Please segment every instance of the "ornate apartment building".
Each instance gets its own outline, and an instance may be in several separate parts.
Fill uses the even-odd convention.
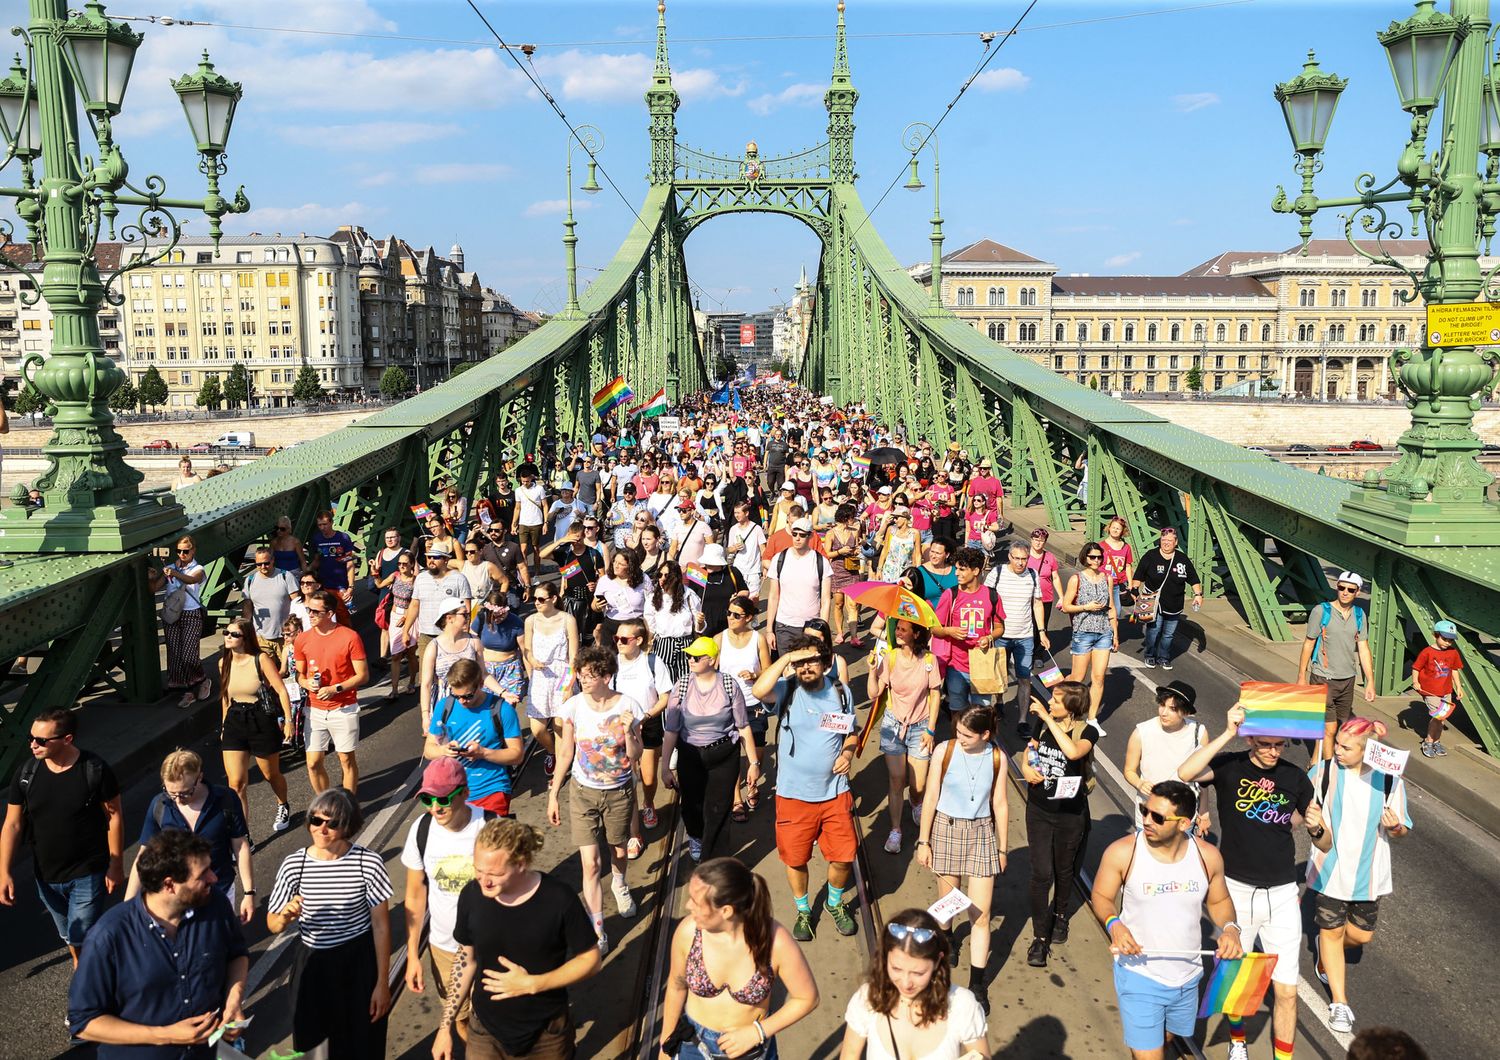
[[[1402,303],[1397,292],[1411,287],[1403,274],[1373,264],[1341,240],[1313,240],[1304,256],[1298,246],[1284,251],[1225,252],[1177,276],[1079,276],[1060,274],[1056,265],[985,238],[943,258],[943,301],[947,308],[996,341],[1086,385],[1121,393],[1184,392],[1197,380],[1204,392],[1296,394],[1343,400],[1395,395],[1386,360],[1395,347],[1420,342],[1424,320],[1423,302]],[[1425,241],[1388,241],[1384,247],[1415,272],[1425,266]],[[930,287],[929,263],[908,270],[918,282]]]

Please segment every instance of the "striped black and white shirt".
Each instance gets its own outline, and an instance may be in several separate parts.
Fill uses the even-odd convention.
[[[302,943],[313,949],[330,949],[358,937],[371,929],[371,907],[391,899],[393,892],[392,884],[380,855],[356,843],[342,857],[332,860],[321,860],[304,849],[291,854],[280,865],[268,908],[279,911],[299,893],[304,901],[298,923]]]

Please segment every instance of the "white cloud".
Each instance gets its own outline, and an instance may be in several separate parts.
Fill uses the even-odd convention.
[[[984,91],[1005,91],[1024,90],[1029,84],[1032,78],[1015,68],[1004,67],[986,71],[978,76],[974,82],[974,87]]]
[[[1142,257],[1142,253],[1138,251],[1132,251],[1115,255],[1105,260],[1104,265],[1111,268],[1118,268],[1126,266]]]
[[[283,137],[290,142],[309,146],[324,147],[330,150],[377,150],[448,138],[463,132],[462,126],[450,123],[408,122],[390,122],[374,121],[360,123],[285,127],[281,132]]]
[[[502,163],[451,162],[419,165],[407,170],[384,170],[368,174],[357,181],[360,187],[382,187],[401,184],[435,184],[475,182],[498,179],[509,176],[513,171],[511,167]]]
[[[268,207],[256,208],[243,215],[232,215],[224,219],[224,227],[239,232],[316,232],[323,234],[342,224],[359,223],[384,213],[384,208],[370,206],[359,201],[352,201],[339,205],[327,205],[316,203],[308,203],[292,207]]]
[[[262,92],[260,102],[267,107],[367,112],[418,111],[429,113],[442,109],[493,109],[517,98],[526,90],[525,78],[495,48],[424,48],[381,57],[363,51],[328,51],[307,55],[286,65],[281,76],[291,83],[278,83],[273,91]],[[254,100],[247,83],[246,102]]]
[[[562,215],[567,211],[567,199],[549,199],[531,203],[524,211],[524,215],[528,217],[537,217],[553,215]],[[595,204],[591,199],[581,198],[575,198],[573,205],[574,213],[594,209]]]
[[[806,105],[821,99],[826,89],[826,85],[806,83],[794,83],[776,93],[767,93],[748,100],[747,105],[752,112],[761,116],[766,116],[783,106],[796,105]]]
[[[649,87],[654,67],[654,58],[643,52],[611,54],[570,49],[555,55],[537,55],[535,66],[544,84],[565,99],[588,102],[640,102],[642,94]],[[703,68],[673,70],[673,83],[680,95],[688,101],[740,95],[746,90],[743,82],[728,85],[715,70]]]
[[[1221,99],[1218,94],[1211,92],[1200,92],[1174,95],[1171,99],[1175,109],[1180,112],[1187,113],[1220,103]]]

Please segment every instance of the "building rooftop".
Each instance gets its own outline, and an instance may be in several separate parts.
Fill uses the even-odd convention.
[[[1271,292],[1256,279],[1249,277],[1098,276],[1081,277],[1057,276],[1052,279],[1053,295],[1155,297],[1273,297]]]
[[[1011,262],[1044,264],[1042,260],[990,239],[981,239],[949,253],[943,256],[942,261],[946,263],[994,263]]]

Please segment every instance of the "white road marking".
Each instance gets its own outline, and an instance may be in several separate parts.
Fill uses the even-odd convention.
[[[385,804],[368,822],[354,841],[364,846],[376,841],[392,818],[408,808],[407,803],[420,780],[426,761],[419,760],[406,780],[386,798]],[[279,961],[284,951],[296,938],[296,932],[288,930],[280,934],[253,964],[248,974],[244,995],[247,999],[253,996]]]
[[[1327,998],[1323,996],[1321,982],[1316,988],[1306,976],[1299,975],[1298,996],[1310,1015],[1346,1051],[1354,1036],[1334,1030],[1329,1021]],[[1131,671],[1134,678],[1150,688],[1154,696],[1161,686],[1149,676],[1142,662],[1117,651],[1111,661],[1112,665],[1120,665]],[[1102,751],[1096,748],[1095,753],[1096,763],[1103,766],[1106,772],[1119,786],[1130,801],[1134,801],[1134,790],[1125,779],[1122,773]]]

